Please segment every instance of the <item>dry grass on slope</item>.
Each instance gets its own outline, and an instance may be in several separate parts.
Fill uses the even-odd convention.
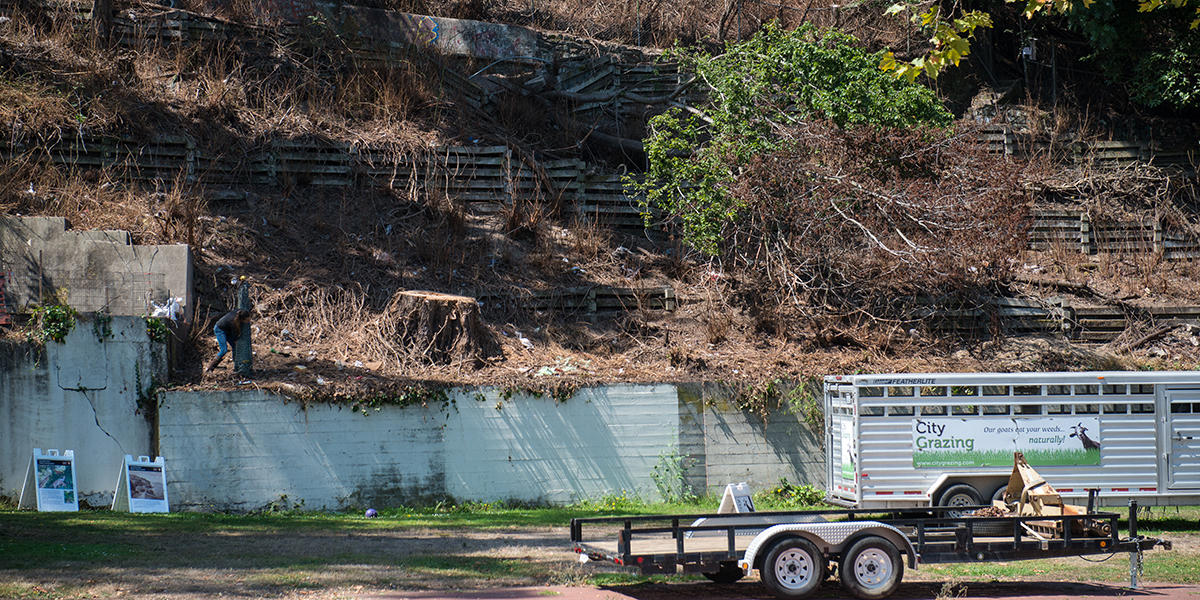
[[[29,136],[42,142],[72,131],[99,133],[184,134],[212,143],[249,142],[267,137],[317,135],[344,142],[425,145],[437,140],[446,106],[439,98],[439,84],[425,56],[383,65],[360,65],[331,31],[321,26],[303,27],[280,36],[270,29],[247,29],[255,35],[235,42],[215,41],[202,44],[158,46],[148,43],[135,49],[102,48],[65,13],[47,14],[29,8],[17,11],[0,28],[0,110],[0,123],[14,140]],[[149,9],[140,5],[129,9],[134,16]]]

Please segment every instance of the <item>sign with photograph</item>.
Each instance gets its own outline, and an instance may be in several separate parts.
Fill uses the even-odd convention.
[[[139,456],[136,461],[131,455],[126,455],[117,483],[112,510],[139,513],[165,513],[169,511],[165,474],[165,460],[161,457],[156,457],[152,462],[148,456]]]
[[[1059,417],[994,417],[947,418],[943,417],[916,417],[912,421],[913,467],[955,467],[1012,466],[1014,451],[1021,451],[1032,466],[1055,466],[1100,465],[1100,423],[1098,417],[1063,416]]]
[[[19,508],[35,508],[40,511],[57,512],[78,512],[78,494],[76,484],[74,458],[73,450],[65,450],[60,454],[57,449],[49,449],[44,454],[40,448],[34,448],[19,502]]]

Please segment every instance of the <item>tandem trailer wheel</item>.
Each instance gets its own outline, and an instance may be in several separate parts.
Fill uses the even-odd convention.
[[[893,593],[902,580],[904,567],[901,553],[891,541],[877,536],[868,536],[859,540],[843,553],[839,569],[842,586],[856,597],[865,600],[878,600],[886,597]]]
[[[949,507],[956,507],[977,506],[982,503],[980,491],[977,488],[969,484],[964,484],[960,483],[948,487],[940,496],[938,502],[938,506]],[[945,516],[952,518],[959,518],[967,515],[969,511],[961,510],[951,510],[944,513]]]
[[[798,537],[791,537],[780,540],[773,545],[767,555],[760,572],[764,584],[777,598],[794,599],[804,598],[816,591],[825,579],[826,559],[811,541]]]

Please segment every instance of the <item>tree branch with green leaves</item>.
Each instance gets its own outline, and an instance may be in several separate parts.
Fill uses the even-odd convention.
[[[910,0],[891,4],[885,14],[905,16],[928,35],[929,50],[922,55],[907,61],[898,60],[892,52],[886,52],[879,64],[880,68],[910,81],[923,74],[935,80],[948,66],[956,66],[971,52],[971,40],[979,29],[992,27],[992,17],[988,12],[977,10],[960,10],[957,1],[948,10],[936,3]],[[1069,15],[1088,10],[1097,0],[1004,0],[1008,3],[1025,2],[1022,15],[1030,19],[1040,15]],[[1191,11],[1194,17],[1187,26],[1193,30],[1200,28],[1200,0],[1137,0],[1138,11],[1144,13],[1176,9]]]

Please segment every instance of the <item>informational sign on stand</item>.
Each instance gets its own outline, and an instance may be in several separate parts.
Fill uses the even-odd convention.
[[[39,511],[56,512],[78,512],[78,496],[76,484],[74,454],[73,450],[65,450],[61,453],[56,449],[49,449],[44,454],[40,448],[34,448],[18,504],[19,508],[35,508]]]
[[[736,484],[727,484],[724,491],[720,505],[717,512],[721,514],[734,513],[749,513],[755,511],[750,489],[747,483],[744,482]]]
[[[156,457],[152,462],[148,456],[139,456],[136,460],[130,455],[126,455],[117,481],[112,510],[139,513],[168,513],[169,509],[165,473],[165,460],[161,457]]]

